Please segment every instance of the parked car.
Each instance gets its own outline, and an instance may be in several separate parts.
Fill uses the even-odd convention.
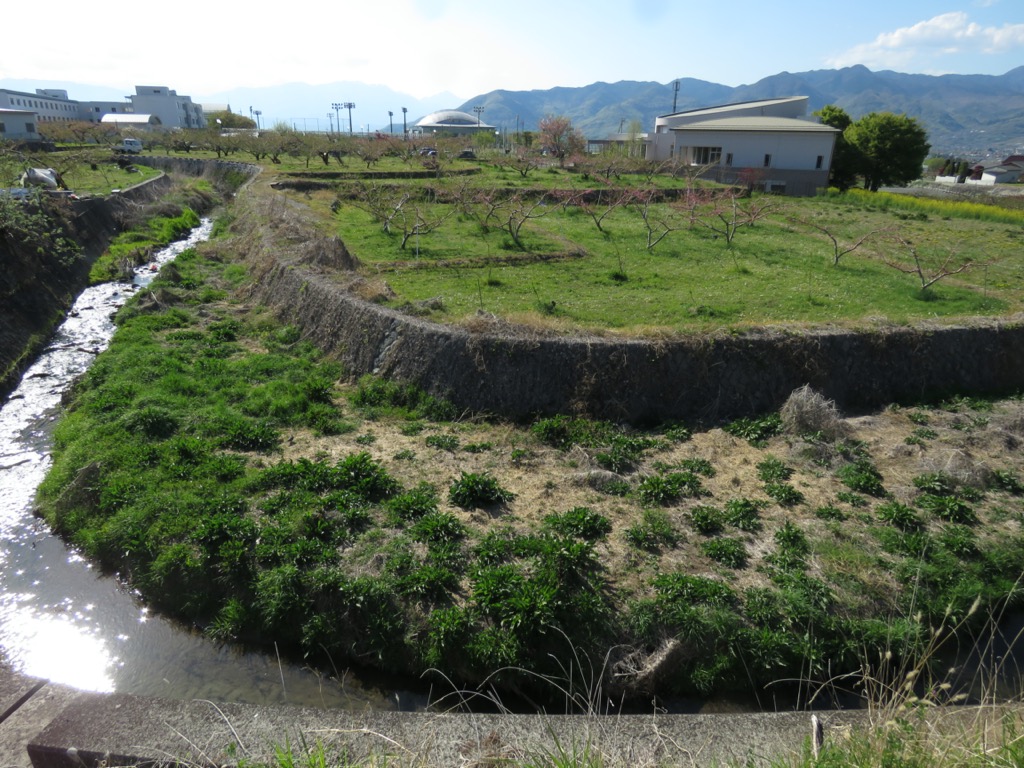
[[[476,153],[471,149],[468,148],[461,151],[458,155],[458,159],[476,159]]]

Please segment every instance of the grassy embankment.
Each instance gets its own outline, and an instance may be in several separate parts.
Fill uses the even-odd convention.
[[[115,342],[81,384],[58,432],[55,465],[41,492],[49,521],[91,557],[122,573],[150,599],[219,637],[273,642],[315,658],[415,673],[434,667],[460,685],[489,681],[538,696],[550,688],[535,676],[573,677],[566,686],[592,685],[565,661],[577,653],[610,672],[604,693],[753,691],[798,678],[802,692],[885,649],[906,661],[928,646],[938,622],[957,623],[979,602],[983,613],[1017,605],[1024,552],[1021,458],[1009,448],[1024,438],[1020,400],[904,404],[867,418],[845,419],[807,393],[793,399],[811,418],[775,414],[716,427],[671,424],[647,431],[564,416],[518,425],[474,418],[406,387],[370,379],[347,385],[339,368],[241,298],[247,266],[232,262],[230,239],[182,255],[149,292],[122,312]],[[691,230],[681,235],[712,254],[699,285],[763,266],[765,249],[739,250],[764,231],[782,260],[788,244],[815,257],[813,269],[778,266],[759,273],[790,277],[789,291],[806,307],[806,274],[872,273],[894,296],[879,311],[909,318],[954,306],[971,313],[1018,305],[1013,285],[943,283],[925,303],[902,274],[854,254],[832,269],[819,237],[795,233],[786,218],[742,232],[730,249]],[[789,204],[804,215],[851,219],[892,220],[892,211],[871,211],[855,196]],[[1020,226],[986,224],[994,233],[1001,281],[1021,268],[1006,247]],[[914,236],[957,240],[972,219],[951,218]],[[353,231],[354,250],[372,275],[368,225]],[[651,279],[688,258],[677,253],[625,280]],[[539,265],[530,263],[492,288],[528,282]],[[661,325],[636,313],[630,327]],[[594,279],[594,294],[622,286]],[[426,271],[395,269],[387,282]],[[831,318],[857,323],[863,312],[847,312]],[[961,625],[961,640],[980,629],[969,620]],[[681,304],[677,317],[707,322]],[[443,295],[448,308],[462,300],[455,291]]]

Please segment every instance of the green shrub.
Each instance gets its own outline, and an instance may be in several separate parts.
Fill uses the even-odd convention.
[[[702,505],[692,508],[688,514],[688,519],[691,527],[698,533],[704,536],[714,536],[722,531],[724,520],[721,511],[715,507]]]
[[[429,544],[438,544],[455,542],[465,537],[466,533],[466,528],[459,520],[449,513],[441,512],[430,512],[417,520],[409,530],[414,540]]]
[[[345,457],[336,464],[334,473],[338,478],[338,486],[342,489],[349,490],[369,501],[378,501],[396,494],[400,489],[400,483],[390,476],[383,465],[366,452],[361,452]]]
[[[645,478],[638,484],[637,493],[642,503],[666,506],[674,503],[684,496],[692,498],[699,497],[706,494],[699,477],[691,472],[677,472],[666,475],[652,475]]]
[[[457,436],[446,434],[444,435],[436,434],[426,436],[425,442],[427,446],[443,451],[454,452],[459,448],[460,441]]]
[[[759,479],[764,483],[780,483],[789,479],[793,475],[793,470],[785,465],[782,461],[774,457],[768,457],[756,465]]]
[[[962,559],[972,559],[978,557],[979,553],[976,535],[972,529],[966,526],[957,524],[952,524],[945,527],[939,535],[938,539],[940,544],[955,556]]]
[[[867,499],[860,495],[849,491],[841,491],[836,493],[836,499],[849,505],[856,508],[862,508],[866,507],[870,504]]]
[[[814,513],[817,518],[824,520],[828,520],[841,522],[847,519],[848,516],[843,511],[832,505],[824,505],[817,508]]]
[[[592,541],[603,539],[611,532],[612,528],[611,522],[604,516],[586,507],[577,507],[563,513],[547,515],[544,519],[545,526],[560,534]]]
[[[867,458],[861,458],[842,467],[837,473],[841,482],[855,492],[867,494],[871,496],[880,497],[884,496],[886,492],[882,484],[882,476],[875,466]]]
[[[760,512],[765,503],[744,498],[736,498],[728,501],[725,506],[725,521],[734,527],[745,532],[753,533],[761,530]]]
[[[130,432],[154,439],[164,439],[174,434],[178,428],[178,418],[170,409],[156,405],[149,405],[128,413],[122,420],[123,427]]]
[[[457,506],[467,509],[483,507],[510,502],[514,499],[514,494],[500,486],[497,480],[492,476],[486,473],[470,473],[462,472],[460,478],[452,483],[449,490],[450,501]]]
[[[996,488],[1014,495],[1024,495],[1024,483],[1022,483],[1017,474],[1009,470],[994,470],[992,474],[992,485]]]
[[[769,482],[764,485],[765,493],[777,503],[785,507],[793,506],[804,501],[804,494],[788,483],[778,482]]]
[[[879,505],[876,511],[879,519],[903,531],[909,532],[923,530],[924,524],[912,509],[897,502],[888,502]]]
[[[665,512],[661,510],[644,510],[640,522],[628,528],[625,532],[626,541],[636,548],[648,551],[656,551],[664,547],[674,547],[679,540],[679,536]]]
[[[728,585],[716,580],[699,576],[693,576],[681,573],[672,573],[655,576],[653,583],[659,601],[665,603],[675,603],[687,605],[705,605],[717,607],[730,607],[738,602],[736,594]]]
[[[414,488],[394,496],[386,502],[386,508],[401,520],[406,521],[414,520],[437,512],[438,496],[435,488],[427,483],[421,483]]]
[[[678,466],[681,469],[710,478],[716,476],[716,471],[710,462],[701,458],[687,458],[679,462]]]
[[[736,437],[746,440],[754,447],[763,447],[771,437],[775,436],[781,432],[782,428],[781,417],[776,413],[757,418],[742,418],[732,421],[723,428],[726,432]]]
[[[952,523],[967,525],[974,525],[979,521],[973,509],[963,500],[954,496],[939,496],[931,494],[924,494],[916,500],[919,506],[939,518]]]
[[[595,457],[596,462],[603,468],[616,473],[623,473],[633,470],[640,461],[645,451],[654,445],[655,441],[649,438],[620,435],[616,435],[611,440],[607,450],[596,452]]]
[[[739,538],[718,538],[701,542],[700,547],[702,554],[719,563],[733,569],[740,569],[746,566],[748,559],[745,543]]]

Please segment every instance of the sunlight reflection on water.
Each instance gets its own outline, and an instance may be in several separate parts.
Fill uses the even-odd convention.
[[[352,709],[393,709],[397,693],[367,688],[346,670],[338,681],[297,665],[282,664],[276,657],[216,644],[190,629],[148,612],[137,596],[115,578],[97,572],[88,561],[66,547],[33,512],[36,490],[50,468],[51,432],[60,412],[62,394],[76,376],[82,374],[106,345],[113,331],[112,315],[134,289],[126,285],[108,284],[86,288],[37,361],[26,371],[17,389],[0,409],[0,664],[25,674],[88,691],[273,704],[282,703]],[[156,261],[163,264],[191,245],[208,237],[212,224],[207,221],[187,239],[158,254]],[[148,283],[155,274],[143,267],[137,274],[136,285]],[[420,700],[414,696],[407,708],[419,708]]]

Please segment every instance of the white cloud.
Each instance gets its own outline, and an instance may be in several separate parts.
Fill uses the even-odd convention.
[[[832,66],[839,67],[861,64],[874,68],[906,68],[915,63],[920,67],[936,58],[965,53],[997,54],[1024,47],[1024,24],[1005,24],[1000,27],[981,25],[971,21],[966,12],[949,12],[911,26],[879,34],[874,41],[856,46],[826,61]]]

